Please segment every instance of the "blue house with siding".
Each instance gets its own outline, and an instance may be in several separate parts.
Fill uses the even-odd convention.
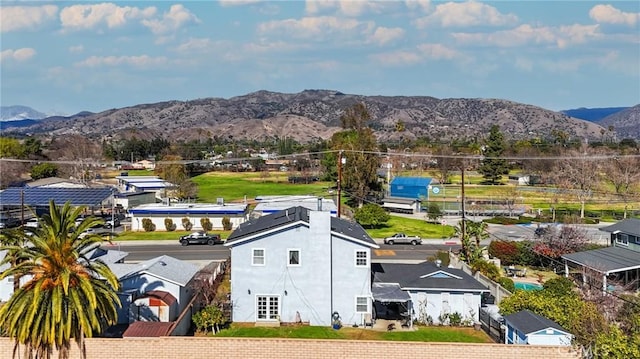
[[[528,310],[524,310],[519,312],[505,316],[504,318],[506,327],[505,344],[551,345],[560,346],[570,346],[574,336],[554,321],[536,314]]]
[[[281,322],[307,322],[311,325],[330,326],[335,312],[344,324],[364,323],[365,315],[370,314],[372,310],[371,277],[371,248],[379,248],[359,224],[341,218],[333,217],[330,212],[311,210],[300,205],[250,220],[240,225],[228,238],[224,245],[231,248],[231,282],[232,318],[233,322],[251,322],[257,325],[277,325]]]
[[[390,184],[390,197],[397,197],[414,199],[425,200],[429,200],[429,187],[432,182],[432,178],[424,177],[395,177]]]

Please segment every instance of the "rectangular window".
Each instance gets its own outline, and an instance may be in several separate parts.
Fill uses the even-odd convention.
[[[618,244],[627,245],[628,245],[628,235],[626,234],[617,234],[616,241]]]
[[[356,267],[364,267],[368,266],[368,256],[367,251],[359,250],[358,249],[355,253],[355,263]]]
[[[357,296],[356,299],[356,312],[359,313],[369,313],[369,301],[368,297],[364,296]]]
[[[263,249],[253,249],[252,252],[252,265],[257,266],[264,266],[265,264],[265,250]]]
[[[301,265],[300,256],[300,250],[298,249],[288,249],[288,266],[299,266]]]
[[[256,306],[257,320],[279,320],[279,298],[276,296],[256,296]]]

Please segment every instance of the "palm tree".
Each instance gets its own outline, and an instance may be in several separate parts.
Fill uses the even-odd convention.
[[[6,252],[4,259],[0,264],[4,264],[9,263],[11,267],[15,267],[21,260],[21,249],[26,241],[24,237],[24,232],[19,229],[13,228],[0,232],[0,250],[5,250]],[[14,293],[20,288],[20,278],[19,274],[15,274],[13,280],[13,289]]]
[[[60,358],[69,358],[72,337],[80,348],[82,358],[86,357],[84,338],[99,334],[108,326],[115,324],[117,320],[117,308],[120,304],[117,294],[118,282],[115,276],[105,264],[99,261],[91,261],[85,256],[103,240],[99,235],[81,235],[85,230],[101,223],[101,219],[90,216],[77,225],[75,221],[83,211],[83,207],[73,208],[68,201],[63,207],[58,207],[50,200],[48,213],[41,218],[41,228],[28,238],[30,245],[22,247],[12,246],[1,247],[19,254],[20,262],[0,274],[0,279],[10,275],[25,276],[30,279],[14,293],[7,303],[0,308],[0,325],[15,342],[13,355],[15,358],[20,344],[25,345],[25,358],[50,358],[54,350],[58,351]]]

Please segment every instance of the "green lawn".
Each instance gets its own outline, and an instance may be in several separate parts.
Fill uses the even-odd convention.
[[[264,173],[254,172],[233,173],[219,172],[210,172],[195,177],[191,180],[198,185],[198,200],[201,202],[216,203],[217,198],[221,197],[228,201],[236,201],[244,199],[253,200],[256,196],[263,195],[312,195],[325,197],[329,195],[328,188],[334,184],[327,182],[316,182],[309,184],[289,184],[287,180],[287,175],[279,173],[272,173],[266,178]]]
[[[428,223],[424,220],[414,219],[392,215],[386,226],[379,228],[372,229],[366,228],[367,233],[373,238],[382,238],[390,236],[398,232],[403,232],[409,235],[416,235],[425,238],[449,238],[454,232],[454,227]]]
[[[482,331],[477,331],[470,328],[446,327],[420,327],[415,331],[398,331],[394,332],[376,331],[369,329],[346,327],[336,330],[328,327],[312,326],[257,327],[232,324],[231,328],[220,331],[216,336],[223,337],[283,338],[330,339],[371,340],[406,341],[439,342],[492,343],[491,339]]]

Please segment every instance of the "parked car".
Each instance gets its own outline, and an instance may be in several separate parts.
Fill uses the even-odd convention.
[[[411,244],[413,245],[422,244],[422,240],[420,237],[416,236],[409,236],[404,233],[397,233],[392,236],[388,237],[384,239],[384,243],[387,244],[392,245],[397,243],[398,244]]]
[[[0,229],[10,228],[19,226],[21,221],[17,218],[6,216],[4,214],[0,216]]]
[[[104,227],[107,228],[115,228],[119,226],[120,226],[120,220],[116,217],[113,218],[113,219],[110,217],[106,218],[105,217],[105,222]]]
[[[534,232],[535,237],[539,237],[537,238],[543,237],[547,232],[548,234],[549,228],[547,227],[537,227]]]
[[[24,224],[24,227],[35,229],[39,228],[39,223],[38,218],[33,218],[26,220]]]
[[[203,231],[196,231],[184,236],[180,237],[179,241],[182,246],[187,246],[192,243],[199,244],[204,244],[213,245],[222,243],[221,236],[218,234],[209,234]]]

